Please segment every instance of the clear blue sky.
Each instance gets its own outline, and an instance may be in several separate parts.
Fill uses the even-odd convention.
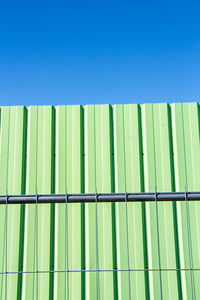
[[[0,8],[0,105],[70,104],[115,103],[127,103],[199,101],[200,97],[200,1],[138,1],[83,1],[79,2],[73,1],[53,1],[1,1]]]

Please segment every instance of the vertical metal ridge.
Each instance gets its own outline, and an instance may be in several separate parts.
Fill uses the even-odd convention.
[[[111,183],[111,190],[112,192],[116,192],[115,179],[115,158],[114,139],[114,111],[114,106],[110,106],[110,111],[109,109],[110,115],[110,132],[111,160],[111,174],[112,178]],[[112,237],[113,243],[112,243],[113,263],[113,269],[116,269],[117,267],[117,253],[116,234],[116,225],[115,221],[116,217],[116,210],[115,203],[113,203],[111,204],[112,224]],[[113,276],[114,294],[114,299],[118,299],[118,283],[117,272],[113,272]]]
[[[143,128],[142,123],[143,125],[142,109],[143,105],[138,105],[138,129],[139,149],[140,170],[141,175],[140,176],[140,186],[139,191],[144,192],[145,190],[145,185],[144,156],[143,134]],[[145,203],[141,203],[142,226],[142,234],[143,252],[143,256],[142,265],[144,265],[144,269],[148,269],[149,266],[148,261],[148,252],[147,239],[147,225],[146,212],[146,208]],[[144,298],[149,299],[150,299],[150,295],[149,276],[149,272],[145,270],[144,274],[144,278],[145,284],[144,282],[145,287],[145,291]],[[138,299],[140,300],[140,298],[137,292]]]
[[[97,105],[95,111],[95,147],[96,157],[95,161],[96,169],[96,187],[98,192],[106,191],[111,192],[112,188],[112,168],[111,161],[112,157],[111,142],[111,127],[110,105]],[[113,268],[113,245],[112,232],[113,228],[112,221],[112,203],[106,203],[102,205],[98,205],[98,221],[99,243],[99,263],[100,269]],[[114,279],[112,273],[108,274],[105,272],[99,274],[100,297],[105,298],[114,299]]]
[[[81,125],[80,110],[80,106],[76,105],[77,106],[69,106],[67,113],[67,137],[68,141],[67,162],[68,166],[67,171],[67,188],[68,192],[81,192],[82,185],[81,180],[81,165],[82,161],[81,152]],[[81,269],[81,206],[79,203],[78,206],[70,205],[68,209],[69,223],[69,262],[69,268],[74,269]],[[75,274],[70,274],[69,284],[70,286],[70,299],[81,298],[82,284],[82,275],[79,273]]]
[[[172,108],[170,104],[167,104],[168,117],[169,133],[169,140],[170,156],[171,173],[171,182],[172,192],[175,192],[176,188],[175,183],[174,164],[174,147],[173,138],[172,121]]]
[[[6,194],[7,189],[7,185],[8,161],[8,149],[9,145],[8,141],[9,127],[10,126],[9,121],[9,114],[10,112],[8,107],[0,107],[0,119],[1,117],[0,124],[0,174],[1,178],[0,183],[0,190],[2,194]],[[0,227],[2,228],[0,238],[0,268],[2,272],[5,271],[5,266],[6,244],[6,229],[5,225],[6,221],[6,210],[3,206],[0,209],[1,218],[0,219]],[[0,285],[0,296],[2,300],[3,298],[4,300],[6,291],[5,290],[5,280],[4,276],[1,276]]]
[[[171,182],[172,192],[175,192],[176,190],[175,174],[174,159],[174,148],[173,137],[172,118],[172,109],[171,105],[167,104],[168,115],[169,135],[170,158],[171,174]],[[172,204],[173,208],[174,226],[175,250],[176,264],[176,269],[180,269],[180,254],[179,250],[178,233],[178,228],[177,209],[177,204],[175,203]],[[177,270],[178,291],[179,298],[183,299],[182,298],[182,291],[181,274],[180,270]]]
[[[184,156],[185,160],[184,158],[185,172],[185,186],[187,190],[188,187],[188,180],[186,161],[186,153],[185,144],[186,146],[185,135],[184,121],[183,112],[183,103],[181,103],[181,113],[182,123],[183,139],[183,143],[184,147],[183,148]]]
[[[123,145],[124,159],[124,170],[125,188],[125,206],[126,224],[126,238],[127,256],[128,274],[128,282],[129,296],[129,300],[131,300],[131,291],[130,274],[130,268],[129,251],[129,242],[128,225],[128,221],[127,204],[127,187],[126,164],[126,157],[125,153],[126,145],[125,131],[124,112],[124,104],[122,108],[123,122],[123,131],[124,141]]]
[[[96,143],[95,141],[96,137],[95,130],[95,105],[90,105],[85,107],[84,124],[84,135],[85,139],[84,141],[85,149],[84,147],[85,161],[85,192],[95,192],[95,188],[97,188],[96,181],[96,152],[95,147]],[[85,203],[85,267],[88,271],[88,269],[97,268],[96,246],[95,239],[95,218],[94,220],[95,213],[95,209],[94,205],[91,206]],[[97,278],[96,274],[89,274],[89,272],[85,274],[85,295],[86,299],[97,299]]]
[[[200,154],[199,131],[198,107],[197,103],[187,103],[183,104],[182,103],[183,122],[185,149],[186,175],[187,173],[187,189],[194,190],[200,188],[199,179],[200,181]],[[191,254],[191,259],[189,254],[189,260],[192,266],[200,266],[200,262],[199,247],[200,239],[197,233],[200,228],[200,223],[199,219],[200,207],[199,203],[188,203],[188,220],[187,218],[188,225],[190,250]],[[196,298],[200,298],[200,292],[198,288],[198,283],[200,279],[200,274],[197,272],[191,271],[192,279],[192,292]]]
[[[29,107],[27,110],[27,126],[26,151],[25,156],[26,154],[26,162],[25,169],[26,167],[25,186],[25,193],[36,193],[36,173],[32,169],[33,165],[37,166],[36,161],[37,161],[36,156],[32,156],[33,151],[36,155],[37,149],[37,143],[36,141],[37,135],[32,134],[36,131],[37,133],[37,107]],[[34,267],[35,259],[35,228],[36,208],[25,205],[24,228],[24,238],[23,242],[24,246],[23,265],[23,271],[31,271],[31,269],[35,271]],[[35,280],[34,282],[35,276],[31,274],[29,275],[23,274],[22,288],[21,299],[25,300],[27,297],[33,300],[36,296],[34,288]],[[33,173],[33,177],[31,181],[31,179]],[[32,265],[32,268],[29,267]]]
[[[172,190],[172,185],[170,155],[170,136],[169,127],[168,108],[168,104],[154,104],[154,138],[156,166],[157,176],[156,181],[156,185],[159,191]],[[162,267],[171,268],[176,268],[176,256],[175,251],[176,251],[174,231],[173,204],[170,202],[168,203],[158,203],[159,230],[160,252],[160,262]],[[170,275],[166,272],[162,272],[162,288],[163,298],[167,298],[178,297],[178,278],[176,272],[170,274]]]
[[[37,152],[38,150],[37,159],[37,185],[39,193],[44,192],[48,192],[52,190],[52,138],[52,125],[53,117],[52,110],[52,106],[48,106],[44,107],[40,106],[42,107],[38,107],[38,143]],[[50,271],[51,265],[51,252],[50,248],[51,244],[51,220],[52,206],[48,204],[44,204],[38,208],[38,222],[39,234],[38,238],[39,254],[39,270],[43,270],[45,268]],[[44,300],[50,297],[51,274],[39,274],[39,292],[38,296],[43,298]],[[47,286],[44,290],[43,286]]]
[[[155,151],[153,137],[153,118],[152,111],[153,113],[152,104],[145,104],[141,106],[142,110],[142,128],[143,148],[144,180],[144,191],[154,191],[156,182],[155,174],[155,170],[154,151]],[[156,232],[156,225],[155,221],[156,219],[155,210],[155,206],[149,203],[145,203],[146,230],[147,248],[148,268],[158,267],[157,247]],[[148,272],[149,294],[150,299],[155,297],[160,298],[160,293],[156,286],[159,286],[159,274],[152,272]]]
[[[183,149],[185,147],[183,133],[183,127],[182,104],[178,103],[171,105],[172,134],[174,159],[174,176],[176,191],[184,191],[184,187],[186,186],[186,169],[185,160],[186,160]],[[186,218],[186,214],[185,205],[177,202],[176,205],[177,227],[178,237],[178,246],[179,254],[180,268],[185,268],[189,267],[189,260],[187,248],[187,237]],[[181,283],[182,297],[184,298],[191,297],[191,287],[189,274],[185,271],[180,271],[181,279]]]
[[[51,189],[51,193],[55,193],[55,149],[56,133],[55,129],[56,119],[55,109],[52,105],[51,107],[52,121],[51,119],[52,125],[51,123],[52,128],[51,129],[52,131],[51,136],[52,134],[51,143]],[[55,204],[51,204],[50,219],[50,270],[53,271],[54,269],[54,264],[55,244]],[[49,294],[51,299],[53,299],[54,291],[54,272],[50,272],[50,280],[49,289],[50,287]]]
[[[66,193],[67,187],[67,106],[56,106],[55,131],[56,131],[55,138],[56,143],[55,152],[55,193]],[[68,204],[61,205],[57,204],[55,206],[55,231],[54,266],[55,270],[62,270],[68,269],[68,247],[67,243],[68,239]],[[60,300],[69,299],[69,274],[68,272],[64,274],[56,273],[54,275],[54,299],[60,298]],[[63,248],[63,240],[65,243]]]
[[[24,107],[10,107],[9,134],[9,142],[8,165],[8,190],[11,194],[18,192],[22,193],[23,191],[22,184],[23,180],[22,176],[23,158],[23,144],[24,136],[23,132],[24,120]],[[23,206],[18,206],[17,208],[13,207],[8,209],[8,220],[9,218],[8,227],[8,271],[15,269],[22,272],[22,266],[21,266],[23,255],[22,257],[22,252],[23,248],[21,248],[22,238],[23,214]],[[8,292],[8,298],[16,297],[20,297],[21,291],[21,282],[22,274],[18,274],[18,275],[12,278],[8,277],[8,286],[12,285],[12,291],[9,287]]]
[[[81,104],[80,109],[80,127],[81,134],[80,134],[81,154],[81,192],[84,193],[85,191],[85,129],[84,124],[85,126],[84,119],[85,119],[84,110],[83,106]],[[86,204],[82,203],[81,208],[81,255],[81,266],[82,270],[85,270],[85,205]],[[81,285],[81,296],[83,300],[85,299],[85,272],[82,272]]]
[[[35,184],[34,188],[36,193],[36,197],[37,197],[38,191],[38,181],[37,183],[38,167],[38,130],[39,124],[38,120],[39,118],[38,107],[36,107],[36,116],[35,137],[34,141],[35,143],[35,158]],[[35,246],[34,253],[34,269],[36,269],[36,271],[39,271],[39,264],[38,253],[39,249],[38,244],[38,207],[36,203],[34,214],[35,212],[35,226],[34,235],[35,239],[34,248]],[[34,279],[34,283],[36,282],[36,291],[34,291],[36,295],[37,300],[38,300],[39,290],[38,275],[37,273],[37,277],[35,281],[35,277]],[[36,255],[36,251],[37,253],[37,258]],[[30,157],[29,159],[31,160]],[[37,198],[36,201],[38,200]],[[37,240],[37,245],[36,243]],[[32,171],[31,169],[30,171]],[[36,222],[37,220],[37,224]],[[30,154],[31,156],[31,153]],[[30,220],[30,217],[29,218]],[[34,290],[34,287],[33,288]]]
[[[125,170],[124,141],[123,118],[123,105],[114,105],[113,110],[113,114],[114,128],[113,132],[114,146],[114,151],[115,157],[114,155],[115,169],[115,192],[125,192]],[[127,260],[126,237],[126,227],[124,222],[125,218],[125,208],[124,203],[115,203],[115,216],[116,238],[116,245],[117,269],[121,269],[126,268],[127,270]],[[126,278],[127,273],[123,274],[121,272],[117,272],[118,292],[118,298],[120,299],[127,298],[129,289],[128,282],[128,277]],[[120,246],[123,245],[123,247]]]
[[[23,194],[25,193],[26,183],[26,158],[27,138],[27,110],[24,106],[23,109],[23,115],[22,134],[22,154],[21,152],[22,160],[22,165],[21,167],[22,169],[21,174],[22,172],[21,179],[21,193]],[[21,205],[20,220],[20,233],[19,248],[20,246],[19,253],[19,270],[23,272],[23,266],[24,246],[24,236],[25,216],[25,205]],[[21,274],[18,279],[18,288],[19,292],[18,292],[20,299],[22,295],[22,294],[23,274]]]
[[[95,193],[97,193],[97,168],[96,163],[97,165],[97,159],[96,140],[97,134],[96,127],[96,107],[95,105],[93,106],[94,112],[94,168],[95,178],[94,182],[95,186],[93,186],[93,189],[95,189]],[[95,236],[96,244],[96,262],[95,260],[96,265],[96,269],[99,269],[99,253],[98,236],[97,238],[98,230],[98,226],[97,211],[98,207],[96,202],[96,238]],[[97,274],[95,274],[95,286],[96,284],[95,293],[95,299],[97,295],[97,299],[99,300],[100,292],[99,274],[99,270]],[[91,227],[94,224],[90,224]],[[98,188],[99,190],[99,185]],[[97,292],[96,290],[97,288]]]

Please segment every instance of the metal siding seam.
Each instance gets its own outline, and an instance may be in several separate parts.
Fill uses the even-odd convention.
[[[159,191],[172,190],[171,179],[170,149],[169,132],[168,108],[167,104],[153,104],[153,109],[154,145],[155,152],[156,170],[156,186]],[[174,230],[173,205],[172,202],[165,203],[157,202],[158,212],[159,236],[160,258],[161,268],[177,268],[176,259],[176,252]],[[168,273],[170,272],[162,272],[162,292],[163,298],[177,299],[179,297],[178,292],[178,278],[176,272]]]
[[[181,104],[177,103],[171,105],[172,111],[172,131],[173,135],[174,157],[174,175],[175,181],[176,191],[184,191],[184,187],[187,186],[186,177],[185,160],[183,148],[184,148],[183,125]],[[186,214],[185,205],[184,203],[178,203],[177,201],[176,206],[177,217],[178,227],[177,225],[178,231],[179,252],[180,262],[180,268],[189,268],[189,260],[187,242]],[[181,281],[182,295],[183,299],[191,298],[191,291],[190,276],[189,272],[185,271],[180,271],[181,277]]]
[[[7,160],[8,162],[7,156],[8,138],[8,134],[5,134],[6,130],[4,129],[8,128],[9,124],[9,120],[6,116],[10,113],[9,112],[8,108],[1,107],[0,116],[1,120],[0,127],[0,180],[0,190],[3,195],[6,192],[7,170],[8,170],[7,165]],[[0,207],[0,216],[1,214],[0,223],[1,232],[0,235],[0,268],[1,272],[5,272],[5,238],[6,240],[5,231],[5,221],[6,211],[4,207]],[[5,299],[5,276],[2,275],[0,278],[0,299]],[[6,174],[6,176],[3,176],[3,174]]]
[[[131,300],[131,294],[130,271],[130,266],[129,249],[129,239],[128,222],[128,218],[127,197],[127,186],[126,169],[126,164],[125,147],[125,132],[124,115],[124,104],[123,107],[123,129],[124,141],[124,145],[123,149],[124,153],[125,173],[124,172],[125,180],[125,201],[126,219],[126,234],[127,254],[128,272],[128,276],[129,294],[129,300]]]
[[[10,116],[10,111],[9,107],[1,107],[1,121],[0,142],[0,179],[1,177],[0,184],[0,190],[2,194],[6,194],[7,187],[8,173],[8,163],[9,141],[9,133],[10,119],[9,114]],[[5,257],[6,255],[5,250],[6,252],[5,245],[5,216],[6,210],[5,212],[5,207],[0,207],[0,212],[1,216],[0,221],[0,225],[2,229],[1,231],[0,246],[1,271],[5,271]],[[5,276],[3,275],[1,276],[0,295],[0,299],[5,299]]]
[[[66,171],[67,166],[66,161],[67,152],[66,131],[66,116],[67,106],[57,106],[56,109],[56,160],[55,183],[55,193],[66,193],[67,182]],[[66,238],[68,235],[66,223],[68,221],[65,209],[65,204],[56,204],[55,207],[55,253],[54,257],[55,265],[55,270],[65,270],[67,267],[66,254],[66,250],[67,246],[66,243]],[[66,299],[69,295],[69,291],[67,288],[67,273],[55,273],[54,278],[54,299],[58,299],[62,300]]]
[[[52,186],[51,188],[52,156],[52,109],[51,105],[46,107],[38,107],[38,148],[37,171],[37,181],[38,193],[46,193],[51,192]],[[39,256],[38,266],[39,270],[50,270],[51,264],[50,266],[51,257],[50,259],[51,236],[51,223],[52,205],[47,204],[43,204],[38,207],[38,249],[38,258]],[[39,274],[38,283],[38,297],[44,299],[49,299],[50,295],[50,286],[51,274]]]
[[[198,107],[196,103],[187,103],[182,105],[183,125],[184,132],[185,154],[185,159],[188,189],[193,190],[200,188],[199,182],[200,176],[199,167],[200,169],[200,161],[199,157],[200,153],[199,132]],[[200,207],[199,203],[188,203],[188,219],[189,241],[191,253],[191,261],[192,267],[196,267],[200,266],[199,248],[200,242],[199,236],[200,226],[199,217]],[[200,275],[199,272],[192,271],[192,285],[194,297],[198,299],[200,297],[199,286]]]
[[[111,150],[110,126],[111,126],[110,105],[97,105],[97,114],[95,114],[96,144],[96,161],[97,191],[105,191],[111,192],[112,190]],[[109,268],[113,269],[113,254],[112,225],[112,203],[105,203],[102,205],[98,205],[98,222],[99,244],[99,263],[100,269],[104,269]],[[105,272],[100,272],[100,295],[101,299],[103,298],[114,299],[114,275],[112,272],[109,274]]]
[[[26,175],[26,194],[32,194],[36,193],[37,167],[37,128],[38,118],[37,114],[38,108],[36,107],[29,107],[28,109],[27,144],[27,152]],[[25,208],[25,216],[24,239],[24,252],[23,271],[35,271],[35,255],[36,251],[35,244],[35,228],[36,210],[35,205],[27,205]],[[35,274],[23,274],[22,291],[22,299],[36,299],[36,287]]]
[[[156,183],[155,170],[156,166],[155,164],[153,132],[153,109],[151,104],[142,105],[142,123],[143,135],[144,167],[144,187],[145,191],[154,191]],[[148,268],[158,268],[158,257],[156,253],[158,248],[156,234],[156,226],[155,219],[156,221],[155,203],[145,203],[146,224],[147,246]],[[160,290],[156,287],[160,286],[159,281],[159,276],[158,272],[149,272],[148,276],[149,280],[149,295],[150,299],[160,299]]]
[[[95,114],[94,109],[96,108],[92,105],[85,107],[85,127],[84,125],[85,133],[85,192],[94,192],[96,185],[96,157],[95,150],[96,146],[95,139],[96,139],[95,132]],[[90,205],[85,203],[85,239],[86,237],[85,246],[85,265],[86,269],[97,269],[97,261],[96,254],[97,252],[96,245],[94,242],[96,237],[95,226],[95,208],[94,204]],[[91,273],[87,272],[85,276],[86,281],[85,292],[86,299],[97,299],[97,278],[96,273]]]
[[[23,190],[22,183],[22,170],[23,162],[22,164],[23,154],[23,142],[24,137],[23,133],[24,117],[24,107],[10,107],[10,123],[9,150],[8,173],[8,193],[15,193],[20,192],[21,194]],[[21,248],[22,239],[23,213],[23,205],[18,206],[20,207],[14,206],[8,209],[8,271],[14,270],[22,271],[21,261],[22,255],[23,247]],[[12,277],[8,276],[7,284],[8,288],[7,298],[12,299],[16,297],[20,297],[21,291],[21,284],[22,276],[23,275],[19,274]]]
[[[55,140],[56,136],[55,127],[55,120],[56,116],[55,115],[55,110],[53,106],[52,108],[52,112],[51,131],[52,136],[51,143],[51,180],[51,193],[55,193]],[[54,263],[55,243],[55,204],[52,204],[51,207],[50,226],[50,271],[54,270]],[[50,284],[49,282],[50,288],[49,292],[50,294],[50,298],[53,299],[54,293],[54,272],[51,272],[50,275]]]
[[[27,108],[23,107],[23,116],[22,135],[22,140],[21,167],[21,193],[25,195],[26,183],[26,168],[25,170],[26,164],[26,155],[27,135]],[[21,205],[20,228],[20,248],[19,253],[20,251],[19,260],[19,270],[23,271],[24,248],[24,240],[25,220],[25,205]],[[18,288],[18,294],[21,299],[22,294],[23,274],[19,277]]]
[[[141,167],[142,159],[141,136],[140,125],[140,109],[139,105],[132,104],[130,105],[124,105],[124,121],[125,143],[125,150],[126,172],[126,182],[127,192],[142,192],[142,184],[143,176]],[[129,233],[128,237],[129,243],[130,268],[133,269],[145,269],[145,241],[143,231],[144,231],[143,216],[143,212],[144,204],[138,203],[127,203],[128,215],[128,225]],[[134,299],[146,299],[146,291],[148,287],[145,276],[145,272],[139,272],[135,271],[130,273],[131,289],[131,297]]]
[[[125,170],[124,142],[123,119],[123,105],[114,105],[114,141],[115,149],[114,147],[115,157],[115,192],[125,192],[126,186],[126,179],[124,175],[126,171]],[[125,203],[115,203],[116,215],[116,229],[117,237],[116,235],[117,251],[117,269],[127,269],[128,267],[127,247],[126,238],[126,222],[125,224],[126,216],[126,210]],[[124,299],[130,296],[129,295],[128,272],[117,272],[118,280],[118,295],[119,299]]]
[[[67,159],[68,166],[67,173],[67,188],[68,192],[81,192],[82,186],[82,165],[81,142],[81,113],[80,106],[69,106],[67,116],[67,135],[69,139],[69,145],[72,145],[68,148]],[[81,241],[81,237],[82,229],[81,231],[82,213],[81,204],[76,205],[70,205],[68,208],[69,223],[68,227],[69,233],[69,269],[82,269],[81,248],[82,250]],[[85,296],[81,295],[82,289],[83,275],[79,273],[70,273],[69,280],[69,284],[70,288],[69,293],[69,299],[80,299]]]

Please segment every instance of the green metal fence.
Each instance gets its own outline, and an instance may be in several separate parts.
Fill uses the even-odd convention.
[[[199,283],[200,277],[200,234],[200,201],[158,201],[153,202],[93,203],[32,204],[0,205],[0,299],[155,299],[198,299],[200,295]],[[79,106],[9,107],[1,107],[0,146],[0,194],[18,194],[85,193],[117,193],[156,192],[163,192],[196,191],[200,190],[200,146],[199,105],[195,103],[176,104],[116,105]]]

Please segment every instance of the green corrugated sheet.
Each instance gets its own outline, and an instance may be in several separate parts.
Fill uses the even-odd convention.
[[[200,135],[199,104],[195,103],[175,104],[114,105],[66,106],[4,107],[0,107],[0,194],[64,193],[117,192],[131,192],[170,191],[200,191]],[[68,234],[68,269],[73,270],[96,270],[98,266],[100,270],[128,269],[128,253],[130,269],[159,269],[158,245],[160,250],[160,267],[166,269],[179,269],[190,268],[187,233],[186,203],[158,202],[159,246],[157,238],[156,208],[155,203],[128,203],[128,252],[126,235],[126,203],[110,203],[98,204],[98,247],[99,261],[97,257],[96,228],[96,204],[68,204],[68,223],[66,227],[66,204],[38,204],[38,269],[42,271],[67,270],[66,238]],[[129,286],[132,299],[160,299],[161,295],[163,299],[193,299],[200,299],[200,271],[192,271],[192,285],[189,271],[167,271],[161,271],[161,291],[158,271],[141,271],[127,272],[99,272],[99,299],[129,299]],[[7,274],[7,299],[37,299],[37,282],[35,273],[29,273],[36,270],[36,205],[8,205],[8,235],[7,272],[22,271],[26,274]],[[38,273],[38,299],[78,299],[98,299],[98,272],[69,272],[69,291],[65,272]],[[191,263],[193,268],[200,268],[200,202],[189,202],[189,230],[191,250]],[[5,272],[6,266],[5,206],[0,205],[0,272]],[[5,299],[5,274],[0,274],[0,299]]]

